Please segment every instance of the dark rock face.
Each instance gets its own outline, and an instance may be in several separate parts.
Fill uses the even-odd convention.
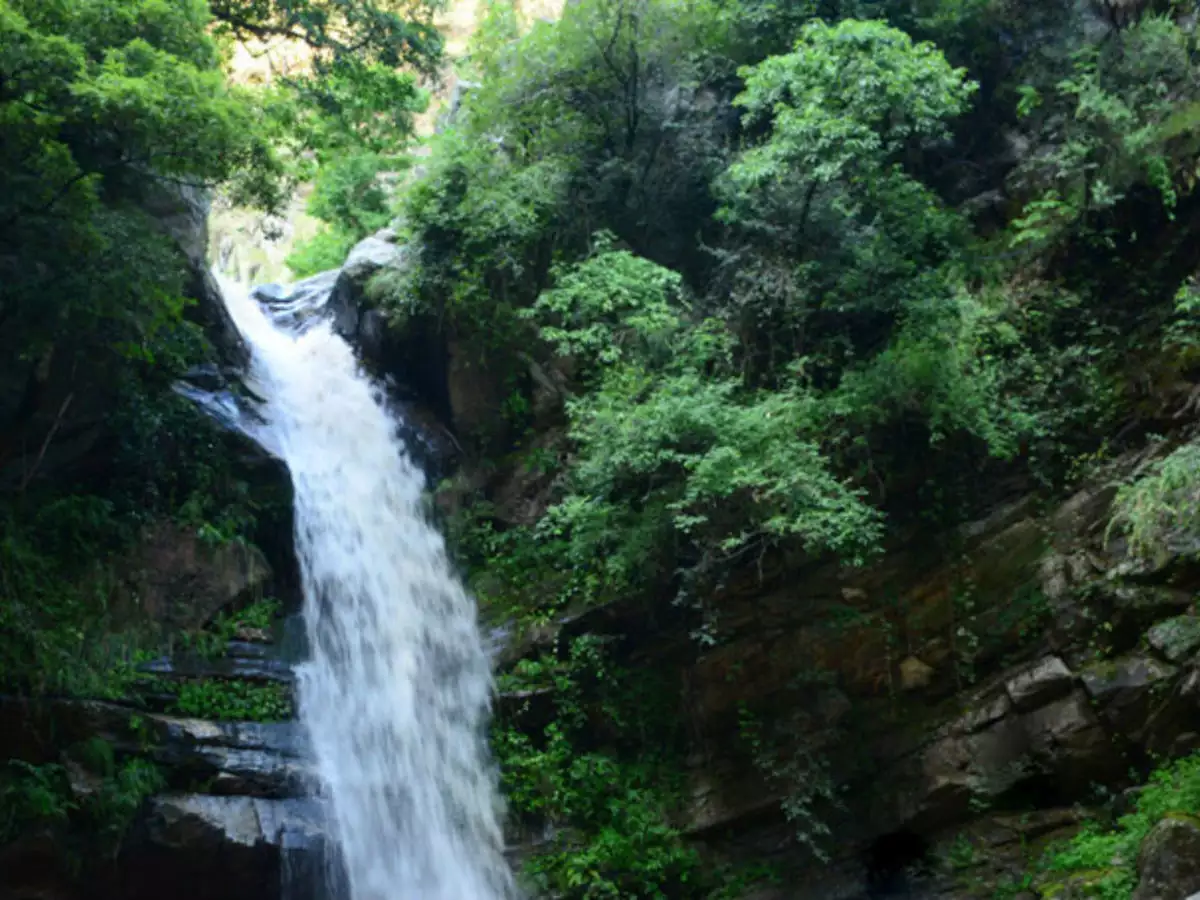
[[[172,896],[198,900],[259,900],[280,896],[290,853],[322,860],[325,853],[324,815],[316,802],[303,799],[265,799],[239,796],[227,797],[184,793],[155,798],[125,844],[118,862],[119,877],[112,896],[135,900]]]
[[[168,523],[162,523],[148,531],[130,553],[120,569],[126,573],[115,604],[118,617],[126,620],[148,621],[165,631],[187,630],[205,625],[221,609],[263,587],[272,576],[272,570],[263,553],[250,544],[207,544],[191,531]]]
[[[942,873],[916,879],[875,859],[881,838],[906,834],[941,853],[958,836],[969,835],[992,886],[1026,870],[1030,846],[1071,835],[1095,784],[1121,787],[1152,750],[1174,756],[1200,744],[1200,662],[1190,636],[1191,593],[1123,571],[1124,546],[1103,536],[1113,489],[1106,484],[1085,488],[1047,515],[1038,515],[1027,500],[1016,499],[962,531],[965,553],[953,561],[915,540],[897,547],[874,567],[856,571],[789,560],[765,561],[761,573],[730,581],[711,602],[721,624],[717,644],[698,651],[670,611],[614,604],[556,623],[543,635],[514,636],[504,660],[534,652],[555,637],[583,632],[620,635],[630,648],[631,664],[682,673],[692,743],[685,806],[677,821],[695,841],[724,855],[782,866],[789,887],[762,896],[790,900],[900,896],[943,898],[985,897]],[[757,710],[765,723],[804,714],[803,752],[825,758],[844,807],[819,812],[834,833],[829,864],[815,865],[797,848],[780,804],[796,788],[759,773],[736,741],[739,704]],[[890,598],[888,623],[901,652],[886,644],[877,623],[822,626],[826,608],[878,611],[882,595]],[[813,668],[823,672],[842,701],[823,716],[817,690],[791,686]],[[955,605],[955,592],[965,579],[973,585],[973,616],[965,622]],[[515,482],[492,493],[530,501],[534,492]],[[974,635],[969,661],[964,659],[963,632]],[[1114,623],[1123,633],[1096,629],[1096,623]],[[1097,633],[1109,652],[1097,655]]]

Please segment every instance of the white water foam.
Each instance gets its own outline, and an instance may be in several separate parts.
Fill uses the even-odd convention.
[[[517,894],[503,854],[500,805],[484,733],[491,697],[491,677],[473,603],[452,574],[440,535],[427,523],[422,510],[422,476],[406,454],[380,394],[360,371],[350,347],[323,320],[302,329],[273,321],[243,288],[224,281],[225,304],[252,351],[247,385],[262,399],[262,422],[247,425],[261,443],[286,461],[295,485],[296,542],[305,594],[304,614],[312,657],[298,669],[300,717],[309,732],[351,900],[508,900]]]

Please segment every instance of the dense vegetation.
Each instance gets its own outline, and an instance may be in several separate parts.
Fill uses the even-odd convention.
[[[380,273],[369,289],[396,338],[432,335],[500,394],[487,415],[457,423],[469,473],[523,471],[538,498],[533,514],[513,515],[486,477],[446,488],[454,547],[488,613],[529,628],[611,602],[678,617],[703,648],[722,639],[707,598],[739,573],[819,558],[860,564],[918,523],[944,529],[985,508],[1001,475],[1055,493],[1089,464],[1179,425],[1176,414],[1195,405],[1197,180],[1200,68],[1196,34],[1176,3],[1149,3],[1118,24],[1070,0],[1030,3],[989,0],[578,0],[555,21],[530,20],[510,2],[487,3],[461,73],[462,100],[432,139],[414,179],[414,123],[442,57],[431,5],[383,0],[0,0],[0,685],[22,695],[130,696],[140,635],[118,634],[110,609],[125,553],[149,525],[169,520],[214,542],[273,541],[286,525],[286,497],[243,462],[245,448],[210,425],[169,387],[184,371],[234,355],[203,297],[203,276],[162,225],[198,187],[274,210],[298,181],[313,182],[310,210],[327,228],[289,260],[298,275],[338,265],[353,242],[390,223],[412,244],[405,266]],[[526,659],[506,680],[533,699],[499,717],[494,738],[516,823],[559,829],[528,865],[532,881],[560,897],[731,895],[750,876],[700,859],[672,823],[682,728],[669,706],[670,680],[636,670],[624,647],[584,636]],[[1196,524],[1196,446],[1184,444],[1120,491],[1112,528],[1150,558],[1169,530]],[[310,65],[260,88],[232,87],[225,69],[236,41],[276,39],[304,44]],[[286,715],[282,692],[185,684],[171,708],[219,717]],[[0,781],[19,817],[65,818],[60,768],[15,769]],[[134,759],[104,764],[121,811],[156,784]],[[789,809],[808,841],[822,830],[808,806],[825,790],[817,760],[799,776],[810,791]],[[745,730],[755,749],[763,741],[749,713]]]
[[[397,321],[434,315],[511,390],[505,420],[474,436],[482,453],[500,453],[547,425],[533,416],[534,369],[561,373],[569,396],[557,444],[541,443],[527,464],[557,467],[552,502],[539,523],[497,533],[482,506],[474,533],[477,557],[503,556],[503,569],[489,568],[489,592],[554,608],[712,582],[733,566],[781,547],[860,559],[908,515],[961,516],[966,482],[1007,462],[1053,486],[1131,410],[1136,390],[1126,360],[1131,334],[1157,355],[1152,379],[1174,378],[1190,361],[1161,352],[1176,292],[1193,262],[1180,244],[1188,208],[1196,79],[1194,38],[1168,16],[1151,16],[1095,45],[1066,5],[1011,18],[990,4],[849,4],[802,13],[689,3],[592,2],[572,6],[558,23],[536,22],[522,34],[517,13],[493,6],[468,65],[474,86],[454,121],[434,142],[429,175],[405,195],[402,220],[421,251],[415,267],[379,280],[377,295]],[[782,45],[759,39],[757,28],[794,35]],[[1035,54],[1028,52],[1052,27],[1060,40]]]
[[[531,626],[601,605],[644,606],[647,616],[681,615],[702,647],[722,640],[705,598],[739,572],[807,557],[865,561],[917,520],[945,529],[987,506],[989,477],[1017,476],[1053,494],[1093,463],[1173,426],[1172,414],[1188,402],[1192,316],[1195,121],[1200,84],[1195,35],[1168,11],[1150,11],[1118,30],[1072,4],[904,3],[715,4],[666,0],[582,0],[553,22],[523,20],[518,8],[492,4],[462,71],[471,86],[452,121],[433,140],[427,175],[402,196],[400,224],[417,252],[408,266],[377,278],[372,292],[399,332],[431,322],[503,392],[501,412],[462,435],[478,458],[527,474],[541,506],[519,515],[487,491],[448,485],[454,541],[487,607]],[[743,875],[694,870],[678,833],[667,827],[621,838],[595,805],[664,823],[678,798],[660,775],[651,793],[612,794],[674,745],[670,736],[571,728],[580,704],[595,718],[623,721],[574,648],[526,675],[559,698],[557,714],[544,729],[500,721],[496,742],[516,816],[553,820],[572,855],[551,846],[530,865],[545,887],[569,896],[702,896]],[[1114,529],[1128,533],[1135,552],[1150,552],[1166,529],[1194,514],[1194,451],[1186,447],[1120,493]],[[819,759],[779,758],[749,710],[744,735],[768,775],[787,779],[798,836],[821,852],[823,823],[814,810],[833,799]],[[520,774],[535,764],[550,773],[533,792]],[[605,666],[620,666],[621,646],[608,647]]]

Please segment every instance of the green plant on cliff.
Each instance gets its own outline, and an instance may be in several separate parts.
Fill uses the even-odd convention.
[[[137,810],[146,798],[164,787],[163,775],[152,762],[136,756],[117,762],[111,744],[96,738],[80,751],[85,763],[69,776],[67,764],[55,763],[33,764],[19,760],[9,760],[0,773],[0,839],[7,842],[32,829],[49,830],[59,841],[72,837],[87,852],[115,853]]]
[[[798,542],[816,552],[832,550],[852,558],[868,552],[879,532],[876,515],[829,471],[816,442],[814,400],[798,377],[792,389],[772,392],[748,390],[738,378],[728,336],[718,322],[689,323],[675,274],[615,246],[603,235],[597,239],[595,254],[575,267],[558,270],[554,284],[526,314],[542,324],[541,336],[578,361],[587,390],[568,403],[569,437],[576,449],[561,494],[536,527],[516,532],[507,541],[531,544],[520,556],[537,563],[545,586],[555,585],[550,604],[593,603],[650,587],[663,561],[672,551],[690,579],[709,576],[783,539]]]
[[[664,692],[653,680],[615,663],[601,639],[587,637],[575,640],[561,659],[551,655],[521,663],[505,686],[539,693],[548,691],[555,718],[538,733],[519,728],[522,717],[535,716],[528,699],[512,721],[499,720],[493,727],[493,740],[512,817],[530,827],[554,826],[555,838],[526,861],[526,875],[536,889],[565,898],[704,897],[698,874],[698,856],[669,821],[679,769],[671,753],[679,738],[664,714]],[[599,734],[592,724],[599,715],[605,724]],[[639,741],[655,741],[656,749],[650,753]]]
[[[281,721],[293,717],[293,703],[289,686],[270,682],[261,684],[235,679],[214,679],[189,680],[179,685],[167,686],[176,695],[171,709],[181,715],[218,721]]]
[[[208,659],[218,658],[228,653],[230,643],[244,631],[270,633],[280,615],[281,607],[280,601],[272,597],[264,597],[234,612],[223,611],[203,629],[179,636],[180,649]]]
[[[1058,77],[1052,84],[1025,84],[1018,112],[1030,122],[1049,151],[1024,159],[1015,177],[1040,191],[1016,221],[1015,239],[1018,243],[1060,240],[1074,229],[1103,231],[1103,215],[1117,205],[1135,185],[1152,187],[1169,211],[1192,186],[1187,162],[1197,146],[1197,124],[1200,120],[1200,83],[1196,76],[1197,43],[1194,35],[1167,16],[1148,16],[1124,31],[1120,41],[1083,45],[1072,54],[1066,72],[1041,72],[1041,78]]]
[[[35,765],[19,760],[8,760],[5,771],[0,772],[0,797],[3,801],[0,807],[5,813],[0,825],[0,839],[11,840],[29,825],[64,824],[75,807],[67,781],[65,768],[60,764],[54,763]]]
[[[830,775],[828,760],[821,749],[813,749],[826,735],[811,733],[805,726],[811,724],[804,715],[776,716],[770,724],[743,704],[739,707],[738,738],[749,753],[754,766],[774,789],[782,794],[781,808],[792,829],[797,842],[821,862],[828,862],[830,828],[826,821],[828,811],[837,807],[839,802],[836,785]]]
[[[1133,555],[1151,561],[1167,553],[1172,544],[1182,542],[1190,545],[1195,539],[1200,528],[1200,444],[1190,443],[1180,447],[1165,457],[1152,463],[1132,482],[1120,486],[1115,498],[1108,532],[1115,531],[1125,536]]]
[[[1076,837],[1050,845],[1020,883],[1036,887],[1046,896],[1055,896],[1068,883],[1073,884],[1072,895],[1103,900],[1130,900],[1137,885],[1139,851],[1144,840],[1157,823],[1174,816],[1194,817],[1200,814],[1200,757],[1192,756],[1163,766],[1152,774],[1148,783],[1138,794],[1134,811],[1119,818],[1114,827],[1107,828],[1099,824],[1089,824]]]

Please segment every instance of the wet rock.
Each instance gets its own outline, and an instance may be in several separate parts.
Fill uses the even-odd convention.
[[[339,275],[339,270],[332,270],[311,276],[287,287],[274,283],[257,286],[251,292],[251,296],[265,307],[276,322],[288,327],[304,329],[324,315]]]
[[[328,304],[328,310],[332,318],[335,330],[344,337],[359,345],[368,356],[376,356],[380,348],[378,343],[367,344],[363,341],[372,334],[381,340],[383,335],[378,323],[369,318],[363,304],[367,282],[383,268],[402,266],[406,256],[405,248],[394,242],[395,233],[388,235],[381,233],[364,239],[352,249],[337,276]]]
[[[215,723],[204,720],[147,715],[146,721],[158,736],[158,744],[151,751],[151,757],[168,768],[171,781],[176,784],[211,783],[211,790],[216,794],[279,798],[302,796],[313,779],[307,762],[307,745],[298,723]]]
[[[159,847],[196,849],[234,845],[249,847],[264,844],[278,845],[284,832],[298,830],[316,837],[322,833],[323,821],[317,801],[297,798],[278,800],[244,797],[216,797],[200,794],[158,797],[151,801],[150,811],[143,821],[141,838]]]
[[[977,732],[1005,717],[1013,709],[1013,703],[1006,692],[1000,691],[988,697],[979,699],[956,723],[956,729],[968,734]]]
[[[0,758],[21,758],[35,763],[56,761],[60,750],[98,738],[112,745],[117,753],[143,753],[163,767],[168,783],[181,787],[214,781],[222,794],[242,794],[263,797],[292,797],[302,794],[310,779],[307,745],[299,723],[218,723],[205,720],[153,714],[111,703],[64,699],[38,703],[20,698],[0,698]]]
[[[285,851],[301,847],[313,855],[321,854],[323,823],[321,808],[312,800],[283,800],[186,794],[155,797],[122,849],[118,867],[122,876],[116,895],[125,900],[170,896],[174,900],[267,900],[279,897]]]
[[[261,633],[262,642],[230,641],[226,654],[215,658],[196,656],[165,656],[140,665],[139,670],[148,674],[170,678],[212,678],[268,681],[289,684],[295,680],[292,668],[275,654],[273,647],[267,642],[265,630],[253,629]]]
[[[1155,625],[1146,633],[1147,643],[1169,661],[1177,663],[1183,660],[1200,648],[1200,616],[1185,615],[1166,620]]]
[[[1173,816],[1160,821],[1143,841],[1138,860],[1139,881],[1132,900],[1185,900],[1200,889],[1200,822],[1192,818]]]
[[[1007,680],[1005,687],[1014,705],[1018,711],[1034,709],[1071,692],[1075,682],[1075,676],[1062,660],[1056,656],[1047,656],[1025,671]]]

